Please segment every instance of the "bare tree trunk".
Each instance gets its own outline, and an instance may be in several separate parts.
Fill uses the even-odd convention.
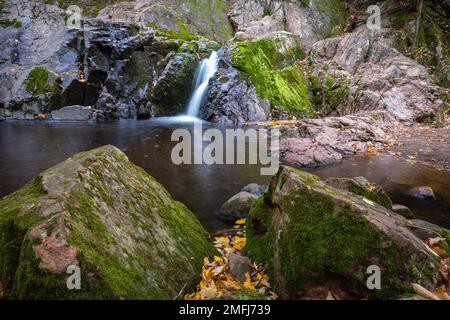
[[[421,19],[423,6],[423,0],[419,0],[418,7],[418,12],[416,22],[415,32],[413,44],[413,50],[417,49],[416,48],[418,35],[419,32]]]

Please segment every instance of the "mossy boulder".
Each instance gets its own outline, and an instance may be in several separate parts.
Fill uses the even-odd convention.
[[[438,260],[426,247],[406,226],[407,220],[392,213],[374,202],[354,196],[347,192],[338,190],[322,182],[318,177],[287,166],[282,166],[277,174],[272,179],[268,192],[254,204],[247,220],[247,244],[243,253],[258,263],[265,265],[275,290],[283,298],[297,298],[307,285],[324,283],[330,274],[343,277],[351,292],[360,293],[367,291],[366,282],[368,277],[367,268],[373,264],[381,269],[381,290],[376,290],[372,293],[381,298],[393,298],[412,292],[411,283],[418,283],[427,288],[432,289],[438,276]]]
[[[179,295],[183,288],[192,289],[201,270],[203,257],[215,254],[215,249],[208,240],[208,235],[194,215],[181,203],[174,201],[164,188],[142,169],[132,164],[120,150],[112,146],[106,146],[76,155],[42,173],[18,191],[0,200],[0,279],[7,298],[36,299],[171,299]],[[69,266],[79,266],[81,273],[81,290],[69,290],[66,283],[69,276],[66,272]]]
[[[394,209],[392,201],[388,195],[381,186],[370,183],[366,178],[362,177],[349,178],[341,177],[333,177],[325,180],[325,183],[337,189],[344,190],[348,191],[356,195],[361,196],[369,200],[373,201],[386,208],[390,210]]]
[[[313,115],[313,108],[310,100],[307,82],[300,67],[296,62],[305,56],[300,47],[299,37],[286,32],[279,32],[254,41],[248,41],[238,42],[230,54],[232,65],[236,68],[246,73],[260,96],[269,100],[271,104],[271,110],[273,115],[278,116],[300,117]]]

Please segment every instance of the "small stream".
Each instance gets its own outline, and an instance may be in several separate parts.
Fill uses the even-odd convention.
[[[18,189],[42,171],[64,160],[74,154],[108,144],[115,145],[127,154],[131,161],[142,167],[164,185],[176,200],[182,201],[196,214],[207,229],[213,231],[227,227],[214,214],[225,201],[248,183],[267,183],[270,177],[260,175],[259,165],[174,165],[170,158],[172,147],[177,143],[170,140],[173,129],[183,126],[190,128],[191,124],[177,124],[161,121],[120,121],[109,123],[65,122],[0,122],[0,197]],[[425,166],[415,165],[387,156],[382,157],[355,157],[336,165],[310,170],[322,177],[339,176],[364,176],[370,180],[383,186],[396,203],[407,205],[414,211],[417,217],[450,228],[450,174],[447,170],[440,172]],[[408,196],[408,191],[412,186],[429,185],[435,190],[438,199],[432,202],[416,200]]]

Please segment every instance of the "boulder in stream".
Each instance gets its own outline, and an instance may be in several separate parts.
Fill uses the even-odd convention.
[[[0,199],[0,279],[7,298],[30,299],[173,299],[194,286],[201,269],[203,258],[216,254],[216,250],[208,240],[208,235],[192,212],[184,205],[174,200],[162,186],[142,169],[132,164],[120,150],[112,146],[106,146],[76,155],[42,173],[18,191]],[[68,290],[68,279],[78,268],[80,272],[80,289]]]
[[[432,188],[428,186],[422,186],[418,187],[414,187],[414,188],[410,190],[410,194],[415,198],[421,200],[425,200],[432,201],[436,199],[435,193],[434,192]]]
[[[374,202],[332,187],[321,181],[317,176],[283,165],[272,179],[268,192],[255,203],[247,219],[247,244],[243,253],[254,261],[266,266],[275,290],[282,298],[298,298],[308,285],[324,283],[330,275],[344,278],[348,290],[357,293],[367,293],[368,268],[373,265],[378,266],[381,273],[381,289],[370,292],[381,298],[393,298],[412,293],[411,283],[418,283],[429,289],[433,288],[439,276],[438,271],[439,262],[437,257],[427,248],[425,244],[408,229],[408,221]]]

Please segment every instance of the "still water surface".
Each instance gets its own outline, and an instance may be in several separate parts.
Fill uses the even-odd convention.
[[[174,165],[170,157],[172,148],[177,142],[171,142],[171,133],[181,125],[157,121],[120,121],[112,123],[85,123],[31,122],[0,122],[0,197],[15,191],[42,171],[64,160],[73,154],[108,144],[114,145],[126,153],[131,161],[142,167],[164,185],[175,199],[183,202],[197,215],[204,226],[212,232],[227,226],[214,216],[222,203],[248,183],[267,183],[271,177],[260,176],[260,167],[256,165]],[[409,206],[418,217],[450,228],[450,175],[447,171],[439,172],[425,166],[415,165],[386,156],[369,158],[357,157],[332,166],[311,170],[322,177],[339,176],[364,176],[373,182],[381,184],[391,196],[395,202]],[[433,202],[415,200],[408,196],[409,187],[427,184],[434,189],[439,199]]]

